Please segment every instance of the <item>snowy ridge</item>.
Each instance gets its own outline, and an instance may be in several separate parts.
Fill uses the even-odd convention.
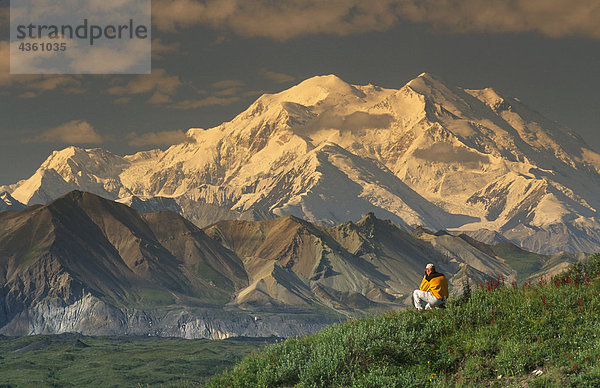
[[[5,191],[0,194],[0,210],[19,210],[25,208],[25,205],[14,199],[9,193]]]
[[[573,132],[545,118],[516,99],[503,96],[493,89],[471,90],[448,85],[431,74],[424,73],[399,89],[351,85],[334,75],[313,77],[281,93],[263,95],[231,121],[209,129],[189,129],[187,140],[164,151],[158,150],[122,157],[100,149],[85,150],[73,147],[53,153],[31,178],[3,188],[25,204],[44,203],[74,189],[89,191],[111,199],[135,196],[142,198],[162,197],[174,199],[184,215],[202,225],[204,217],[194,217],[194,212],[208,204],[232,217],[267,218],[289,214],[315,222],[329,224],[358,219],[369,211],[403,225],[421,225],[434,229],[446,228],[471,233],[484,229],[497,232],[526,248],[548,253],[563,251],[592,251],[600,249],[600,219],[596,216],[600,203],[600,156]]]

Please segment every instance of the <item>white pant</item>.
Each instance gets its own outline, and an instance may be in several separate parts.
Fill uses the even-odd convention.
[[[413,298],[414,304],[417,310],[421,311],[423,309],[430,309],[438,306],[442,304],[445,300],[438,299],[434,296],[428,291],[415,290],[413,293]]]

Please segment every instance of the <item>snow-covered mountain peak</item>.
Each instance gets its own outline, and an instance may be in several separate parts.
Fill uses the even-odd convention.
[[[513,98],[506,98],[491,88],[472,90],[454,86],[429,73],[423,73],[399,89],[388,89],[372,85],[352,85],[333,75],[313,77],[279,93],[263,95],[232,120],[210,129],[192,128],[187,133],[188,139],[165,150],[148,151],[121,157],[104,150],[72,147],[53,153],[31,178],[4,188],[16,199],[27,204],[44,203],[74,189],[89,191],[109,198],[142,197],[148,208],[171,205],[191,220],[206,219],[201,213],[221,209],[223,216],[246,214],[262,218],[291,214],[311,221],[327,223],[354,220],[369,212],[404,225],[418,224],[436,228],[453,227],[472,230],[484,227],[498,231],[515,241],[533,240],[551,242],[542,229],[585,217],[587,228],[600,235],[600,221],[591,213],[600,206],[597,194],[600,189],[600,155],[591,150],[581,139]],[[571,247],[596,246],[596,240],[577,237]],[[524,230],[527,237],[513,237]],[[574,229],[564,233],[571,235],[579,233]],[[523,243],[530,249],[535,243]],[[165,200],[150,202],[160,196]]]
[[[0,194],[0,210],[18,210],[23,208],[26,206],[21,203],[13,198],[8,192],[5,191]]]
[[[444,116],[450,113],[455,116],[450,119],[490,119],[489,114],[479,103],[482,103],[496,112],[509,109],[507,99],[504,98],[492,88],[486,88],[481,90],[471,89],[466,89],[448,84],[440,78],[430,73],[423,73],[408,83],[405,87],[423,96],[430,105],[428,109],[434,112],[439,116]]]
[[[297,85],[289,89],[287,95],[300,95],[309,93],[313,93],[318,90],[320,90],[329,93],[334,93],[342,95],[357,94],[357,90],[351,85],[334,74],[329,75],[315,76],[301,82]]]
[[[378,87],[371,84],[363,86],[352,85],[333,75],[313,77],[279,93],[273,94],[266,94],[260,97],[246,110],[229,122],[207,131],[195,131],[193,135],[197,141],[204,143],[214,136],[221,138],[220,132],[226,133],[228,137],[224,142],[235,141],[237,150],[248,145],[251,153],[259,151],[272,140],[286,145],[295,136],[301,138],[300,142],[308,142],[307,147],[317,146],[324,141],[345,141],[350,144],[358,140],[353,136],[357,130],[388,128],[393,118],[389,109],[381,109],[378,105],[387,98],[393,95],[397,90]]]
[[[160,149],[141,151],[132,155],[127,155],[123,158],[131,163],[143,161],[154,160],[160,157],[165,152]],[[191,139],[195,129],[190,129],[187,133],[188,138],[189,136]]]
[[[505,110],[510,109],[510,105],[508,105],[508,102],[493,89],[488,87],[480,90],[470,89],[465,89],[465,93],[466,92],[479,100],[497,112],[500,110]]]
[[[12,193],[13,197],[24,204],[45,203],[75,189],[89,191],[110,198],[116,198],[126,192],[119,183],[118,175],[131,163],[124,158],[101,148],[87,149],[71,146],[59,151],[54,151],[38,169],[31,178],[19,184]]]
[[[73,171],[84,170],[88,171],[92,170],[105,173],[110,176],[114,174],[116,168],[122,168],[127,162],[121,157],[101,148],[87,149],[71,146],[59,151],[54,151],[50,157],[43,163],[40,169],[47,170],[52,169],[62,175],[72,173]]]
[[[15,201],[12,197],[8,192],[4,191],[5,192],[0,193],[0,200],[9,205],[10,205]]]
[[[411,81],[424,80],[431,83],[438,83],[443,84],[445,83],[442,78],[437,75],[434,74],[429,72],[424,72],[420,74],[414,79]]]
[[[329,106],[343,104],[359,101],[366,96],[364,92],[357,87],[346,82],[335,75],[326,75],[322,76],[316,76],[308,79],[289,89],[273,95],[266,95],[270,97],[264,99],[271,103],[275,101],[280,103],[285,102],[290,102],[300,104],[308,107],[312,107],[318,105],[325,105]]]
[[[447,84],[439,78],[428,73],[424,73],[407,83],[405,87],[423,96],[427,105],[426,109],[431,113],[439,117],[451,115],[451,119],[461,118],[467,115],[472,115],[473,111],[471,106],[466,98],[471,98],[461,88],[453,86]]]
[[[72,179],[75,174],[79,171],[86,171],[103,178],[109,178],[114,177],[115,173],[119,173],[125,166],[129,164],[123,157],[116,155],[109,151],[101,148],[85,149],[71,146],[60,151],[54,151],[46,161],[41,165],[40,170],[54,170],[67,180]]]
[[[422,94],[429,95],[433,90],[444,91],[448,91],[449,87],[441,78],[434,75],[430,73],[424,72],[417,77],[408,82],[407,86],[411,87],[414,90]]]

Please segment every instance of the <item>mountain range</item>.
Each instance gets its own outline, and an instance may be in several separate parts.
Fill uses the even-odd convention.
[[[196,338],[223,338],[237,336],[272,336],[284,337],[308,334],[334,322],[376,311],[402,308],[410,303],[410,292],[419,284],[426,263],[433,262],[448,276],[453,293],[461,292],[467,277],[474,286],[493,275],[507,282],[556,273],[567,263],[579,261],[583,257],[571,255],[548,256],[527,252],[508,242],[490,245],[479,242],[466,235],[454,236],[444,232],[434,232],[421,228],[409,233],[388,220],[384,221],[369,213],[359,220],[326,227],[290,215],[262,221],[223,220],[202,229],[172,211],[145,213],[89,193],[73,191],[45,205],[34,205],[21,210],[0,210],[0,334],[15,335],[75,332],[91,335],[145,335]]]
[[[600,220],[596,214],[600,204],[600,156],[572,131],[542,116],[515,98],[506,97],[490,88],[475,90],[450,85],[425,72],[399,89],[352,85],[333,75],[313,77],[281,93],[261,95],[250,107],[230,121],[209,129],[189,129],[186,141],[164,150],[146,151],[122,157],[103,149],[67,148],[53,153],[30,178],[1,188],[24,205],[45,204],[72,190],[86,191],[148,211],[173,209],[201,228],[222,219],[263,220],[289,215],[323,226],[358,220],[369,211],[410,230],[418,226],[464,233],[489,243],[507,240],[527,250],[551,255],[560,252],[594,252],[600,248]]]

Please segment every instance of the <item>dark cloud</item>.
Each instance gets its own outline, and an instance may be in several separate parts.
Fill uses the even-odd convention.
[[[415,157],[428,161],[440,163],[458,163],[463,164],[471,168],[477,168],[482,164],[489,163],[489,157],[470,150],[464,147],[458,147],[448,143],[437,143],[426,149],[417,149],[414,153]]]
[[[154,0],[153,5],[153,20],[157,27],[164,31],[173,31],[180,27],[187,27],[195,25],[206,25],[219,30],[229,30],[241,36],[260,37],[267,37],[279,40],[285,40],[300,36],[319,33],[339,35],[369,31],[383,31],[394,25],[399,18],[393,11],[395,0],[375,0],[371,1],[353,0],[290,0],[282,1],[260,0]]]
[[[175,130],[177,131],[163,131],[159,132],[136,134],[138,133],[130,133],[127,137],[129,145],[141,147],[146,146],[168,146],[185,142],[190,141],[185,132]]]
[[[240,97],[224,97],[210,96],[205,98],[194,100],[186,100],[175,103],[170,107],[183,110],[191,109],[195,109],[207,106],[225,106],[230,105],[240,100]]]
[[[33,138],[24,141],[28,143],[53,143],[76,144],[96,144],[103,143],[106,139],[99,135],[90,123],[84,120],[74,120],[63,124],[55,128],[50,129]]]
[[[301,36],[316,34],[346,35],[374,31],[385,31],[404,20],[431,25],[434,29],[459,33],[480,32],[504,33],[536,32],[550,37],[583,36],[598,39],[600,35],[600,2],[596,0],[497,0],[413,0],[290,0],[282,1],[260,0],[154,0],[153,5],[153,19],[158,28],[164,31],[173,31],[180,27],[203,25],[219,30],[230,31],[241,36],[271,38],[277,40],[286,40]]]
[[[118,84],[107,89],[106,92],[111,95],[126,96],[142,94],[151,94],[146,103],[154,105],[161,105],[170,103],[172,98],[177,93],[177,89],[183,84],[178,76],[169,75],[164,69],[154,69],[149,75],[139,75],[125,83]],[[114,81],[117,83],[122,79],[120,78],[114,78]]]
[[[403,0],[397,2],[401,4],[400,11],[403,17],[411,21],[430,24],[435,30],[465,33],[477,32],[494,33],[509,33],[536,32],[549,37],[582,36],[596,39],[600,39],[600,2],[596,0],[500,0],[493,1],[481,0]]]
[[[353,132],[365,129],[373,129],[388,128],[393,120],[393,116],[386,114],[370,114],[366,112],[355,112],[349,115],[342,116],[330,111],[322,113],[318,116],[305,127],[306,130],[310,132],[325,129],[335,129],[343,131],[349,131]]]
[[[266,79],[273,81],[277,83],[288,83],[296,81],[295,77],[287,74],[276,72],[264,70],[263,69],[262,74]]]
[[[213,87],[218,89],[222,89],[237,88],[245,86],[246,83],[244,81],[233,79],[229,79],[231,80],[224,80],[216,82],[212,84]]]

